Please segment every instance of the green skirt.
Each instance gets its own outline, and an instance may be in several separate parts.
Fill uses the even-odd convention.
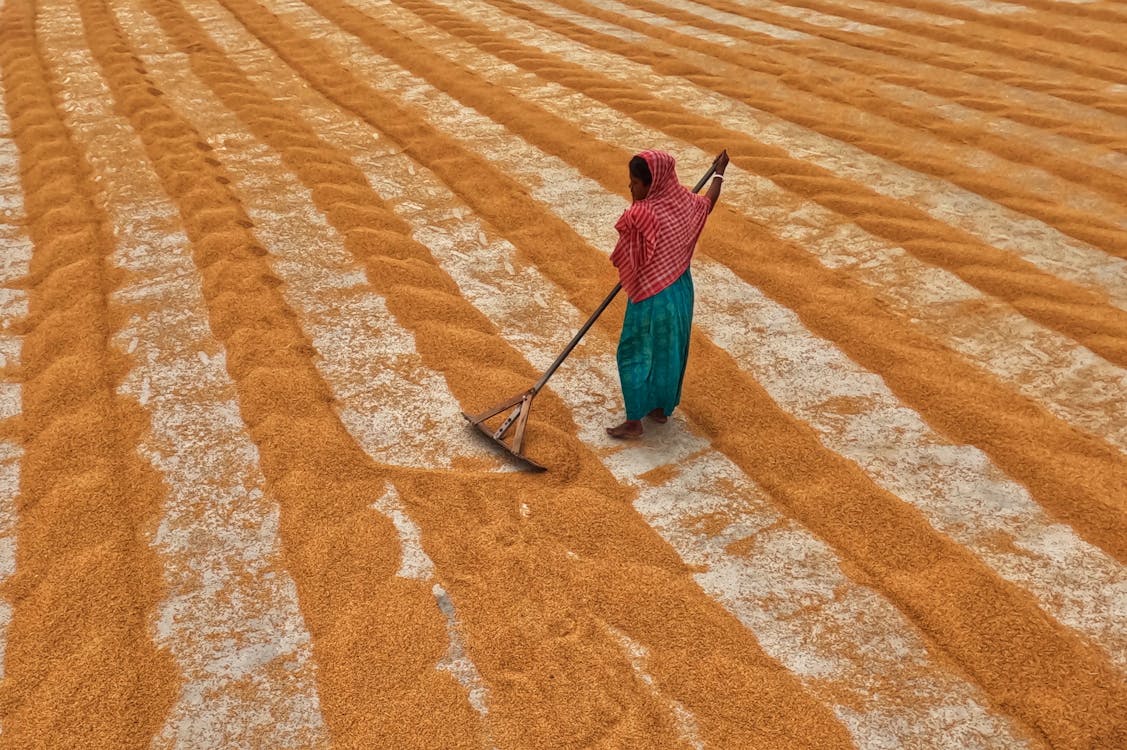
[[[628,420],[637,420],[659,407],[669,416],[679,403],[688,354],[694,299],[694,291],[690,272],[686,271],[677,281],[655,295],[637,303],[628,301],[617,356],[618,367]]]

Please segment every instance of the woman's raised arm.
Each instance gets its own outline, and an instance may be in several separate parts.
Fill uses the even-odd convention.
[[[729,158],[726,150],[723,150],[717,157],[714,162],[715,172],[713,178],[706,195],[710,202],[709,213],[714,209],[720,195],[724,172],[729,162]]]

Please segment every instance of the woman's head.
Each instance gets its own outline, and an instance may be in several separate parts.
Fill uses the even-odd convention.
[[[648,195],[653,179],[648,163],[641,155],[635,155],[629,162],[630,189],[633,200],[638,201],[642,200]]]

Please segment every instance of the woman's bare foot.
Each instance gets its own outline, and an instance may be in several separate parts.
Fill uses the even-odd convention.
[[[663,409],[659,407],[651,411],[647,416],[655,422],[659,424],[667,423],[668,419]]]
[[[641,437],[643,433],[643,427],[640,420],[627,420],[618,426],[605,428],[609,436],[619,439],[636,439]]]

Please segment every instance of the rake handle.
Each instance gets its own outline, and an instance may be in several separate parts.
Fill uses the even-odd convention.
[[[604,311],[610,304],[621,289],[621,283],[617,283],[613,289],[593,313],[551,365],[531,389],[531,394],[535,395],[546,383]],[[698,193],[715,171],[715,162],[692,189],[692,193]]]
[[[613,300],[621,288],[621,283],[618,283],[580,329],[565,348],[532,388],[532,393],[536,394],[545,384],[603,312]]]

